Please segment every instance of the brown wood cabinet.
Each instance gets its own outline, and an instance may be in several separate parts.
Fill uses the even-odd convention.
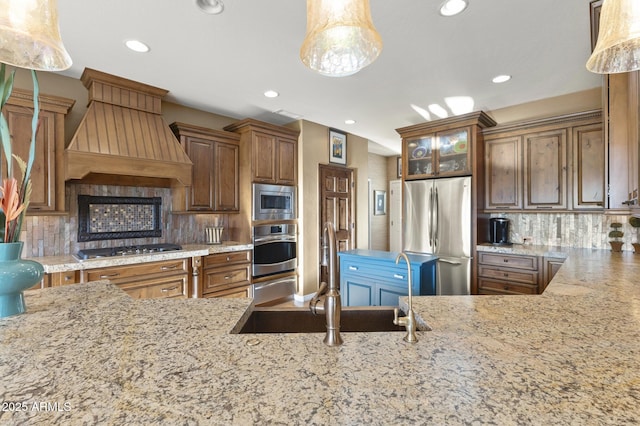
[[[601,111],[589,111],[525,122],[511,123],[484,130],[485,146],[484,211],[529,210],[543,211],[566,210],[602,210],[605,199],[605,182],[604,163],[605,149],[602,133]]]
[[[607,152],[608,199],[607,208],[624,214],[631,209],[635,210],[640,209],[639,197],[640,177],[639,171],[640,159],[639,145],[640,141],[640,71],[606,75],[603,83],[605,111],[605,127],[604,134]]]
[[[242,152],[249,154],[245,158],[251,158],[251,182],[267,183],[285,185],[297,185],[297,140],[299,131],[250,119],[246,119],[225,127],[224,130],[241,134]]]
[[[230,239],[237,241],[251,241],[252,212],[253,200],[252,183],[262,183],[297,186],[297,144],[299,131],[285,127],[271,124],[252,119],[245,119],[224,127],[225,131],[235,132],[240,135],[240,215],[229,215]]]
[[[605,164],[604,160],[605,150],[603,127],[602,123],[573,127],[573,208],[577,210],[582,209],[603,209],[605,200]]]
[[[65,211],[65,187],[63,157],[65,138],[65,117],[74,104],[74,100],[53,96],[40,94],[39,99],[40,110],[39,117],[39,125],[36,138],[36,155],[31,174],[32,184],[32,192],[28,212],[35,214],[48,214]],[[3,111],[5,115],[12,140],[14,153],[26,162],[28,158],[32,131],[33,103],[33,92],[14,89]],[[2,152],[0,161],[5,162]],[[14,159],[13,168],[18,167]]]
[[[197,291],[199,297],[248,297],[248,289],[250,284],[251,272],[251,250],[239,251],[213,254],[203,257],[203,277],[201,281],[202,285]]]
[[[567,133],[566,128],[548,131],[525,134],[523,138],[524,170],[524,209],[567,210]]]
[[[560,268],[566,259],[560,258],[546,257],[546,255],[543,259],[544,268],[543,271],[543,279],[541,285],[540,293],[542,293],[546,288]]]
[[[82,271],[82,282],[87,282],[106,279],[121,288],[133,298],[184,298],[189,296],[189,258],[182,259],[169,260],[130,265],[126,265],[92,269]]]
[[[173,211],[191,211],[201,213],[230,213],[239,212],[239,135],[234,133],[221,131],[175,122],[170,126],[187,154],[193,163],[192,174],[192,186],[183,188],[176,188],[173,192]]]
[[[45,274],[43,287],[55,287],[73,284],[80,283],[81,281],[81,271],[66,271],[64,272],[59,272],[55,273]]]
[[[479,252],[478,271],[478,294],[539,294],[539,258],[535,256],[506,254],[483,252]]]
[[[483,112],[475,112],[469,114],[433,121],[396,129],[402,138],[402,174],[403,180],[411,180],[438,177],[471,175],[474,171],[474,161],[482,141],[481,129],[495,125],[494,121]]]
[[[520,136],[501,139],[489,140],[485,142],[486,163],[485,184],[485,209],[492,209],[501,210],[508,209],[521,209],[523,201],[522,191],[523,191],[522,175],[520,171],[522,170],[522,144]]]

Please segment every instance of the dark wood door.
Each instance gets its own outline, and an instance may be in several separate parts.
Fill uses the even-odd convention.
[[[319,225],[320,229],[320,257],[323,253],[321,248],[324,225],[327,222],[331,222],[334,226],[336,234],[337,251],[344,251],[354,248],[355,240],[355,231],[354,208],[353,204],[354,194],[353,170],[348,168],[324,165],[319,165],[320,187],[319,193],[320,217],[320,221]],[[325,280],[325,271],[322,267],[321,280]]]

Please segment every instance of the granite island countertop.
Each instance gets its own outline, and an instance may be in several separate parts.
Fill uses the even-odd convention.
[[[21,403],[22,411],[0,411],[0,423],[59,424],[301,424],[321,425],[458,424],[638,424],[640,413],[640,256],[628,252],[615,254],[602,250],[569,250],[564,264],[543,295],[517,296],[427,296],[414,298],[414,310],[434,330],[418,332],[418,343],[411,345],[402,340],[403,333],[343,333],[344,345],[330,348],[322,344],[323,334],[236,335],[228,334],[252,303],[245,299],[135,300],[105,281],[26,292],[28,314],[0,320],[0,393],[3,403]],[[50,411],[32,409],[42,403],[50,403]]]

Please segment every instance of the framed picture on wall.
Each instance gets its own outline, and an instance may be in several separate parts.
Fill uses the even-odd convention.
[[[386,191],[378,190],[374,190],[374,215],[386,215]]]
[[[329,147],[330,157],[329,159],[330,163],[334,163],[339,164],[346,165],[347,151],[347,135],[344,133],[334,129],[329,129]]]

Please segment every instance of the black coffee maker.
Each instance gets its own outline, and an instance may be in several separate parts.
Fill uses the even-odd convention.
[[[490,243],[498,245],[509,245],[509,219],[503,218],[490,218]]]

